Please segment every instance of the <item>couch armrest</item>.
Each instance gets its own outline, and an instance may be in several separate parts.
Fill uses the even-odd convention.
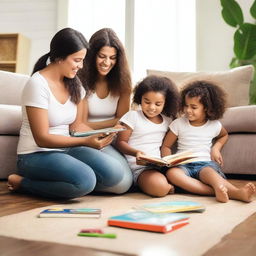
[[[222,119],[220,120],[222,124],[226,129],[229,133],[236,133],[245,132],[252,133],[256,132],[256,105],[250,105],[246,106],[232,107],[227,109]]]
[[[10,105],[0,104],[0,135],[19,135],[19,133],[22,121],[22,113],[21,106],[15,105]]]

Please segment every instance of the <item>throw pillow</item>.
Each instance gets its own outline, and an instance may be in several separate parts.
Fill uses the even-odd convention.
[[[195,72],[174,72],[154,70],[147,70],[147,75],[154,75],[165,76],[169,78],[174,82],[175,82],[179,89],[183,86],[189,82],[196,80],[206,80],[214,83],[220,86],[226,91],[227,95],[227,103],[228,107],[249,105],[249,89],[251,80],[252,80],[254,69],[252,65],[246,65],[248,66],[243,66],[231,69],[226,71],[212,72],[207,71]]]

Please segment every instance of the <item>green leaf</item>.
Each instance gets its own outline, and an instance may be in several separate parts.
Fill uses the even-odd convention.
[[[229,65],[230,68],[233,68],[241,66],[241,64],[239,60],[240,59],[238,59],[235,57],[233,57]]]
[[[249,98],[250,96],[250,104],[252,105],[256,105],[256,61],[252,62],[252,63],[254,67],[254,75],[250,85]]]
[[[223,9],[222,10],[222,16],[226,23],[233,27],[241,26],[242,25],[244,20],[243,15],[241,8],[238,3],[234,0],[220,0]]]
[[[250,9],[250,14],[251,12],[252,17],[256,19],[256,0],[255,0],[253,4]]]
[[[235,32],[234,37],[234,52],[237,58],[241,60],[245,60],[252,59],[256,54],[256,25],[248,23],[243,23],[245,24],[241,25],[239,29]]]

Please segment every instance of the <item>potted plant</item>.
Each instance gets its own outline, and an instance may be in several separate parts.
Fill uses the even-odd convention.
[[[254,24],[252,23],[245,22],[242,10],[239,4],[234,0],[220,0],[222,7],[222,16],[225,22],[229,25],[236,28],[234,35],[234,45],[233,49],[235,57],[233,57],[230,63],[230,68],[238,67],[239,66],[252,64],[255,70],[253,79],[251,83],[249,95],[250,99],[250,104],[256,104],[256,0],[253,3],[250,9],[250,14],[255,20]]]

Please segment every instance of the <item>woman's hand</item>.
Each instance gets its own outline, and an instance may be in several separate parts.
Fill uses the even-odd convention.
[[[93,148],[97,149],[101,149],[107,146],[112,143],[113,139],[114,139],[115,135],[114,133],[110,133],[112,134],[105,136],[107,135],[101,134],[103,135],[97,135],[89,136],[85,138],[85,142],[84,146],[92,147]]]

